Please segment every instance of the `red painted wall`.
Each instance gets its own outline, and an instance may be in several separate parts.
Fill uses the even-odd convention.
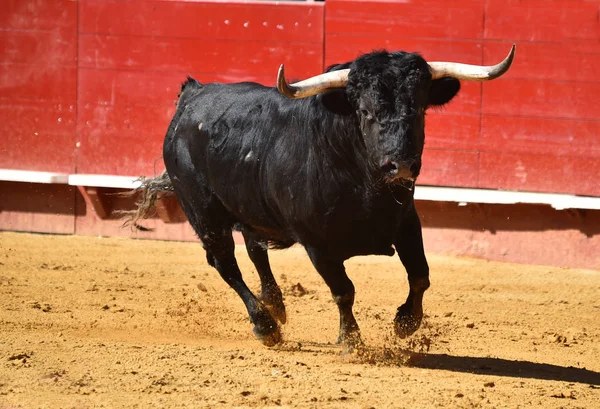
[[[152,174],[161,169],[162,139],[175,109],[174,105],[180,85],[188,74],[203,82],[216,81],[224,82],[251,81],[274,85],[278,64],[286,63],[290,77],[302,78],[323,72],[323,3],[295,3],[138,0],[3,0],[0,5],[0,130],[2,134],[0,168],[46,171],[129,175]]]
[[[181,84],[189,73],[201,82],[217,81],[221,82],[254,81],[266,84],[274,84],[278,67],[282,62],[289,66],[291,75],[301,77],[314,75],[322,71],[323,39],[323,8],[321,4],[309,5],[302,3],[265,3],[123,0],[80,0],[79,7],[78,131],[80,144],[78,155],[78,172],[134,175],[154,173],[154,164],[161,171],[162,140],[175,109],[174,103]]]
[[[278,65],[284,61],[291,77],[301,78],[321,72],[326,65],[355,58],[359,53],[381,48],[417,51],[430,60],[451,60],[479,64],[495,63],[504,57],[513,41],[518,45],[514,66],[503,79],[483,84],[465,82],[458,98],[441,111],[429,113],[422,184],[542,191],[600,196],[600,113],[600,80],[597,75],[600,64],[600,0],[454,0],[374,1],[328,0],[324,3],[280,2],[235,2],[168,0],[5,0],[0,3],[0,121],[0,168],[131,175],[151,174],[161,169],[161,143],[174,108],[179,85],[189,73],[201,81],[229,82],[247,80],[273,85]]]
[[[69,0],[40,1],[36,0],[1,0],[0,8],[0,168],[45,171],[71,172],[75,170],[77,62],[77,3]]]

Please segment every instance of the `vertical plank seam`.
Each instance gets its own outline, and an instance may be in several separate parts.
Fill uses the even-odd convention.
[[[80,1],[76,0],[76,19],[75,35],[76,33],[75,42],[76,49],[75,64],[75,73],[76,77],[75,82],[76,93],[75,98],[75,146],[73,147],[74,151],[74,172],[78,174],[79,149],[78,145],[80,140],[79,135],[80,109],[79,111],[79,34],[79,25]],[[77,219],[78,197],[78,190],[73,188],[73,234],[77,234]]]
[[[477,140],[477,172],[476,185],[479,189],[482,169],[481,162],[481,145],[482,133],[483,111],[483,84],[479,83],[480,91],[479,122],[479,126]],[[482,13],[482,21],[481,44],[481,51],[480,62],[483,66],[484,62],[485,37],[486,15],[487,7],[489,0],[484,0],[483,4]]]
[[[327,2],[323,1],[322,28],[322,45],[321,68],[321,72],[324,72],[325,66],[325,61],[327,49],[326,48],[327,31],[326,33],[327,18],[326,20],[328,5],[327,7]]]

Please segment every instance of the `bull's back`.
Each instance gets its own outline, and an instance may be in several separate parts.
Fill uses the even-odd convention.
[[[291,239],[286,232],[285,223],[271,202],[268,177],[264,176],[273,160],[273,149],[277,149],[284,125],[276,117],[281,114],[279,108],[283,98],[271,89],[252,83],[236,84],[208,84],[191,90],[185,99],[181,100],[166,137],[164,145],[164,160],[178,196],[213,195],[230,211],[236,222],[252,227],[273,239],[288,243]],[[279,178],[286,172],[279,169]],[[285,161],[274,160],[285,165]],[[192,197],[190,201],[201,201]]]

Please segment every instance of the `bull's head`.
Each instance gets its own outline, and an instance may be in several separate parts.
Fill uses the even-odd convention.
[[[343,115],[356,115],[367,150],[374,164],[378,166],[390,183],[400,183],[407,181],[414,181],[420,172],[424,138],[425,111],[432,106],[440,106],[450,101],[461,88],[458,80],[481,81],[496,79],[508,70],[514,57],[515,49],[514,45],[504,61],[494,66],[481,66],[442,62],[428,63],[417,54],[401,52],[376,52],[364,55],[351,62],[329,68],[328,72],[294,84],[288,84],[285,79],[283,64],[279,70],[277,86],[280,93],[290,98],[303,98],[320,94],[324,106],[331,111]]]

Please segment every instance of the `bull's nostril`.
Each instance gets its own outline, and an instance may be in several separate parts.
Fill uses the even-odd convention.
[[[381,171],[385,173],[397,173],[398,169],[398,163],[387,159],[382,162],[381,167]]]

